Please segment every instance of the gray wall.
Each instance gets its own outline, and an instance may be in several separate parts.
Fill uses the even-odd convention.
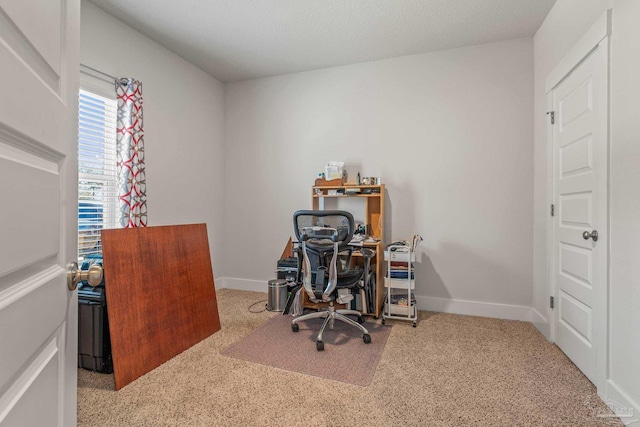
[[[611,38],[610,151],[610,225],[609,342],[609,380],[605,390],[598,390],[609,398],[626,407],[635,407],[636,419],[640,411],[640,372],[638,365],[640,350],[640,208],[640,109],[640,28],[640,3],[636,0],[563,0],[557,2],[534,38],[535,72],[535,142],[534,193],[535,197],[534,216],[534,288],[533,307],[538,314],[536,326],[549,337],[549,314],[547,308],[549,293],[549,273],[546,263],[547,251],[546,225],[550,188],[547,182],[547,153],[544,80],[553,68],[607,8],[613,8],[613,29]]]
[[[223,189],[224,169],[223,120],[224,85],[216,79],[86,1],[82,1],[81,30],[81,63],[112,75],[132,77],[142,81],[143,87],[146,169],[149,225],[162,225],[196,223],[207,223],[214,274],[216,278],[223,276]]]
[[[610,342],[611,383],[635,402],[636,419],[640,413],[640,316],[640,103],[640,3],[636,0],[616,0],[614,12],[614,28],[612,53],[611,154],[610,189],[611,216],[610,221],[611,233]]]
[[[311,186],[324,165],[331,160],[345,161],[350,175],[380,176],[387,187],[386,221],[387,241],[409,238],[415,230],[426,238],[420,250],[416,292],[423,307],[457,310],[463,306],[489,309],[484,314],[529,319],[532,283],[532,219],[533,63],[532,39],[519,39],[491,44],[228,84],[225,91],[225,226],[226,230],[225,273],[228,286],[266,289],[266,281],[274,276],[275,263],[292,231],[292,212],[311,207]]]

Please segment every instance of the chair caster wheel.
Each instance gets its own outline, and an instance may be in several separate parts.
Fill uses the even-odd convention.
[[[368,334],[364,334],[363,337],[363,341],[366,345],[367,344],[371,343],[371,336]]]
[[[363,316],[358,316],[357,318],[357,322],[360,324],[364,324],[365,322],[365,320]]]
[[[291,328],[293,332],[298,332],[299,330],[299,325],[297,324],[291,324]]]
[[[413,327],[416,328],[417,327],[417,323],[415,322],[413,322]]]
[[[383,318],[381,322],[383,326],[384,325],[385,325],[386,322],[387,321]]]
[[[323,351],[324,349],[324,342],[322,341],[317,341],[316,344],[317,351]]]

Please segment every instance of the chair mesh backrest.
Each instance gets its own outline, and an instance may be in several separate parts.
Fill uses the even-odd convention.
[[[298,211],[294,213],[294,230],[298,241],[302,241],[305,227],[316,227],[314,226],[334,228],[338,231],[338,236],[337,241],[340,247],[346,246],[352,240],[354,229],[354,220],[352,214],[345,211],[331,210],[319,211],[308,210],[304,211]],[[322,248],[331,247],[333,242],[328,239],[312,239],[307,241],[307,245],[313,248],[321,249]]]

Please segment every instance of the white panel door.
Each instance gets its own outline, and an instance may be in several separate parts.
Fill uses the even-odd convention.
[[[608,162],[607,109],[607,45],[601,45],[593,52],[559,84],[553,90],[555,121],[553,130],[554,170],[554,201],[557,211],[554,221],[554,275],[556,294],[556,343],[589,379],[596,385],[604,378],[602,357],[606,356],[607,239],[607,166]]]
[[[68,426],[76,424],[77,338],[77,294],[67,289],[65,264],[76,259],[77,139],[77,108],[79,73],[79,36],[80,0],[0,0],[0,146],[0,426]]]

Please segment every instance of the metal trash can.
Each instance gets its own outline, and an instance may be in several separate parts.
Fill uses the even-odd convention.
[[[277,311],[282,312],[285,308],[288,296],[288,288],[287,281],[283,279],[276,279],[268,281],[268,292],[267,311]]]

